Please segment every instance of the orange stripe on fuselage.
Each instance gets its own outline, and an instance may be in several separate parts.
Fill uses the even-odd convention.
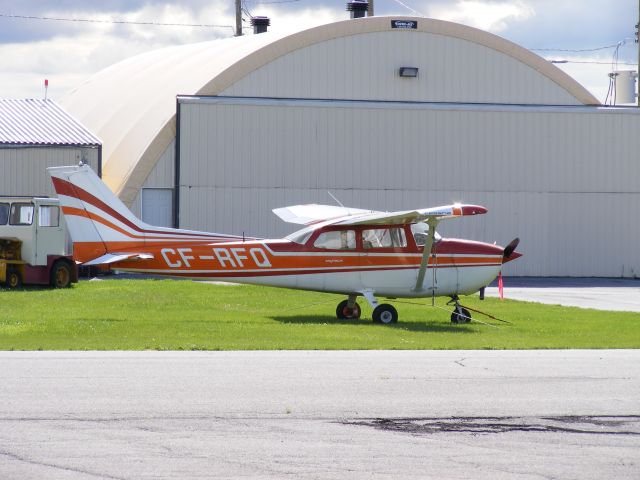
[[[212,277],[233,274],[237,276],[248,276],[274,274],[297,274],[316,273],[320,271],[342,271],[419,268],[422,255],[416,254],[395,254],[370,256],[362,253],[346,255],[333,252],[317,255],[305,255],[303,251],[295,254],[284,252],[273,253],[266,243],[251,242],[241,243],[224,242],[219,244],[195,245],[180,244],[158,246],[146,245],[144,251],[154,256],[153,260],[127,260],[113,264],[113,268],[131,268],[158,271],[171,275],[167,271],[174,271],[181,274],[191,271],[205,274],[209,271]],[[501,256],[481,256],[465,255],[455,256],[449,254],[430,259],[429,264],[437,267],[490,266],[501,265]]]

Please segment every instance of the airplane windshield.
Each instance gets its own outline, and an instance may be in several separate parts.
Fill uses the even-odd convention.
[[[429,233],[429,226],[424,222],[419,222],[411,225],[411,230],[414,237],[415,242],[417,246],[421,247],[425,245],[428,239]],[[441,236],[436,231],[434,235],[434,242],[437,242],[441,240]]]
[[[306,228],[301,230],[294,232],[284,238],[288,240],[300,244],[305,244],[309,239],[314,230],[313,228]]]

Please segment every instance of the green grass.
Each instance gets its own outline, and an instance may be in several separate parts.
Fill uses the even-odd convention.
[[[0,290],[0,350],[135,350],[148,349],[171,350],[302,349],[545,349],[568,348],[640,348],[640,314],[591,310],[489,298],[481,302],[476,295],[462,299],[462,303],[511,322],[507,325],[474,313],[474,318],[496,325],[495,327],[474,322],[466,325],[450,324],[450,309],[444,299],[438,299],[437,305],[447,309],[433,308],[429,299],[389,301],[398,308],[400,321],[391,327],[371,323],[371,309],[360,299],[364,317],[357,321],[342,321],[335,318],[336,304],[345,297],[336,295],[249,286],[229,286],[167,280],[105,280],[80,283],[69,289],[57,290],[32,288],[20,291]]]

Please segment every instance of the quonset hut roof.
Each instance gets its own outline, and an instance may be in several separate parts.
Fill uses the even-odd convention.
[[[103,153],[103,178],[125,203],[130,205],[157,161],[175,137],[176,95],[217,95],[257,69],[294,51],[330,40],[370,33],[391,31],[391,17],[369,17],[328,24],[291,34],[271,32],[166,48],[142,54],[116,64],[98,73],[65,96],[61,103],[104,140]],[[478,44],[500,55],[507,56],[554,83],[568,94],[574,104],[595,105],[600,104],[591,94],[573,79],[552,64],[529,51],[498,36],[473,28],[450,22],[414,17],[392,17],[416,23],[418,31]]]
[[[96,147],[101,144],[100,140],[52,100],[36,99],[0,99],[0,145],[23,146],[79,146]]]

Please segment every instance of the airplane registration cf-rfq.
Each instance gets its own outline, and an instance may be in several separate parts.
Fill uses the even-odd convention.
[[[381,323],[395,323],[399,315],[392,305],[378,302],[377,297],[396,298],[450,296],[455,304],[451,319],[455,323],[465,323],[471,320],[470,312],[459,304],[458,296],[476,292],[492,282],[500,273],[503,264],[520,256],[516,251],[518,238],[505,247],[467,240],[441,238],[435,230],[439,222],[451,218],[483,214],[488,211],[482,206],[456,204],[447,206],[389,213],[326,205],[301,205],[275,209],[274,213],[287,222],[304,225],[302,229],[282,239],[262,239],[150,226],[135,217],[87,165],[48,168],[61,204],[74,246],[74,258],[84,265],[110,264],[114,270],[197,279],[217,279],[225,281],[344,294],[348,297],[337,305],[336,315],[342,319],[360,318],[361,310],[356,300],[358,296],[363,296],[373,309],[373,321]]]

